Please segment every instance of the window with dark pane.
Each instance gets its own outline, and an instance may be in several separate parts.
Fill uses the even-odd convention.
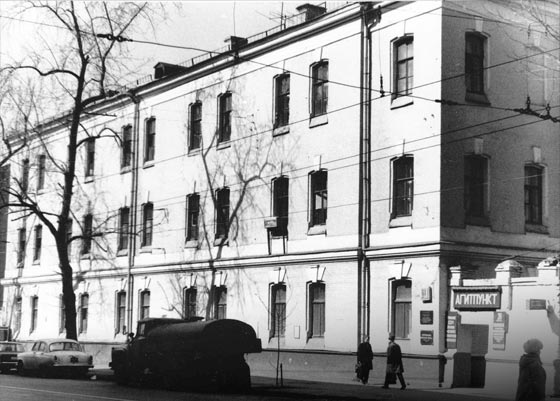
[[[129,227],[130,209],[127,207],[120,208],[119,219],[118,245],[118,250],[127,250],[128,246]]]
[[[194,102],[190,107],[190,131],[189,146],[189,150],[199,149],[201,145],[202,131],[202,102]]]
[[[232,99],[232,94],[228,92],[224,94],[219,97],[219,116],[218,143],[227,142],[231,139]]]
[[[542,224],[543,187],[543,168],[539,166],[532,165],[528,166],[525,166],[524,199],[525,215],[525,222],[529,224]]]
[[[405,156],[397,159],[393,162],[393,210],[392,217],[410,216],[412,214],[413,202],[413,184],[414,180],[413,171],[413,157],[409,156]]]
[[[290,74],[283,74],[276,78],[276,83],[275,87],[276,91],[275,108],[275,127],[280,127],[285,126],[289,124],[289,114],[290,92]]]
[[[485,205],[487,193],[487,159],[480,156],[466,156],[465,161],[464,192],[464,203],[466,214],[467,216],[478,217],[485,217]]]
[[[309,321],[310,337],[323,337],[325,332],[325,284],[318,282],[309,285]]]
[[[480,94],[484,93],[484,58],[485,38],[479,34],[473,33],[468,33],[465,38],[465,79],[467,92],[477,93]]]
[[[217,201],[216,209],[216,239],[228,239],[229,224],[230,194],[229,188],[223,188],[218,190],[216,194],[216,203]]]
[[[183,314],[185,319],[191,318],[197,316],[197,290],[195,287],[191,287],[184,290],[184,299]]]
[[[412,93],[413,83],[413,37],[406,37],[396,42],[394,52],[395,56],[394,77],[394,97],[409,95]]]
[[[143,217],[142,240],[142,246],[151,246],[153,238],[153,203],[146,203],[143,207]]]
[[[153,161],[155,156],[155,149],[156,127],[156,118],[151,118],[146,121],[145,130],[146,128],[145,139],[145,145],[144,160],[145,162],[149,161]]]
[[[270,320],[271,324],[270,331],[270,337],[281,337],[285,335],[286,321],[286,285],[282,283],[271,285],[271,313]]]
[[[194,241],[198,240],[199,232],[199,222],[200,204],[199,206],[200,199],[199,194],[192,194],[187,197],[187,237],[187,241]]]
[[[392,333],[398,338],[408,338],[409,336],[412,322],[411,307],[412,302],[411,289],[412,282],[409,280],[397,280],[393,282],[392,289],[392,297],[393,295],[392,304],[393,314],[392,325]]]
[[[312,70],[312,117],[322,115],[327,113],[328,95],[328,62],[324,61],[313,65]]]
[[[276,236],[283,236],[287,235],[288,229],[289,203],[289,181],[288,177],[283,176],[273,180],[273,214],[277,220],[277,226],[272,230],[272,234]]]
[[[131,167],[132,155],[132,125],[128,125],[122,128],[122,141],[121,168]]]
[[[310,177],[311,195],[311,201],[310,226],[325,225],[327,218],[327,203],[328,199],[327,184],[327,170],[320,170],[315,172],[311,173]]]

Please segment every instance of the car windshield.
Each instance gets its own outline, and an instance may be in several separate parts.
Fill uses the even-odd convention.
[[[71,351],[82,351],[80,344],[72,342],[54,342],[56,343],[52,343],[49,347],[49,352],[58,351],[68,350]]]
[[[24,352],[24,348],[23,347],[21,344],[0,344],[0,352]]]

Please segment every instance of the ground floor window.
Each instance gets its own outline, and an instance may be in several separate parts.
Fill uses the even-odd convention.
[[[412,301],[411,294],[411,287],[412,283],[411,280],[402,279],[400,280],[395,280],[392,284],[392,325],[391,332],[398,338],[408,338],[410,333],[411,323],[411,305]]]
[[[185,319],[192,318],[197,316],[197,289],[194,287],[184,288],[183,303],[183,316]]]
[[[227,288],[224,286],[215,286],[214,289],[214,315],[216,319],[227,319]]]
[[[270,297],[271,301],[270,314],[270,337],[280,337],[285,335],[286,315],[286,285],[282,283],[275,284],[270,287]]]
[[[314,283],[310,283],[308,291],[309,293],[309,328],[308,337],[323,337],[325,332],[325,284],[321,282]]]
[[[116,293],[115,324],[115,333],[125,333],[126,331],[126,291],[120,291]]]
[[[35,331],[37,327],[38,317],[38,296],[34,296],[32,297],[31,298],[31,315],[30,332],[31,332]]]
[[[139,308],[140,306],[139,315],[139,320],[149,317],[150,301],[150,292],[149,290],[145,290],[140,292],[140,297]]]

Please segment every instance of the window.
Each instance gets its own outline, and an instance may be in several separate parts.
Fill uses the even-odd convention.
[[[272,180],[273,203],[272,206],[273,214],[277,219],[276,228],[271,231],[274,236],[283,236],[287,235],[289,208],[289,179],[284,176]]]
[[[129,225],[130,209],[127,207],[122,207],[119,212],[119,222],[118,245],[118,250],[120,251],[127,250],[128,246]]]
[[[24,159],[22,162],[22,168],[21,185],[21,189],[23,194],[26,194],[28,189],[29,175],[30,164],[29,159]]]
[[[14,333],[18,333],[21,328],[22,305],[22,298],[20,297],[16,297],[14,301],[15,305],[14,312]]]
[[[411,281],[405,279],[403,280],[395,280],[392,284],[392,325],[391,332],[398,338],[408,338],[410,331],[412,318],[411,311]]]
[[[31,313],[30,332],[31,332],[35,331],[37,327],[38,317],[38,296],[34,296],[32,297],[31,298]]]
[[[132,125],[127,125],[122,128],[122,143],[121,164],[121,168],[131,167],[132,155]]]
[[[61,294],[59,298],[59,332],[62,333],[65,331],[65,324],[66,320],[65,309],[65,305],[63,295]]]
[[[464,195],[464,203],[466,215],[472,217],[485,217],[485,208],[487,193],[487,159],[479,156],[467,156],[465,159]]]
[[[141,245],[144,247],[151,246],[153,237],[153,203],[147,203],[143,205],[143,216],[142,237],[142,241]]]
[[[327,103],[329,96],[329,63],[325,60],[311,66],[311,117],[319,116],[327,113]]]
[[[38,158],[38,169],[37,186],[37,190],[41,190],[44,189],[45,178],[46,166],[46,156],[41,154]]]
[[[115,314],[115,332],[124,334],[126,331],[126,291],[120,291],[116,293]]]
[[[216,192],[216,203],[217,201],[216,210],[216,239],[228,239],[229,223],[229,211],[230,203],[229,198],[230,192],[228,188],[222,188]]]
[[[190,105],[190,121],[189,144],[189,150],[199,149],[201,145],[202,131],[202,126],[201,122],[202,118],[202,103],[198,101]]]
[[[139,319],[143,319],[149,317],[150,301],[150,292],[149,290],[145,290],[140,292],[140,300],[139,304],[140,308],[139,313]]]
[[[91,251],[92,242],[93,228],[93,217],[91,214],[87,214],[84,218],[83,227],[83,232],[81,255],[89,254]]]
[[[542,223],[543,188],[543,168],[535,165],[527,165],[525,169],[524,198],[525,216],[525,222],[528,224],[535,224],[540,225]]]
[[[199,228],[199,212],[200,214],[199,205],[199,194],[192,194],[187,197],[187,226],[186,241],[194,241],[198,240]]]
[[[310,210],[311,208],[310,221],[310,226],[325,225],[327,218],[327,170],[319,170],[310,174],[310,186],[311,192],[310,197],[311,201]]]
[[[274,127],[281,127],[285,126],[289,124],[289,112],[290,90],[290,74],[284,74],[275,78],[275,91],[276,95],[275,100],[275,112]]]
[[[224,286],[214,286],[214,315],[215,319],[227,319],[227,288]]]
[[[184,288],[183,301],[183,318],[187,319],[197,316],[197,289],[194,287]]]
[[[312,102],[311,109],[311,116],[313,117],[325,114],[327,113],[328,93],[328,61],[322,61],[312,66],[311,70],[312,82],[312,91],[311,96]]]
[[[156,126],[156,118],[151,118],[146,121],[145,128],[146,132],[145,137],[145,145],[144,162],[153,161],[155,154],[155,148]]]
[[[89,138],[86,142],[86,167],[85,176],[88,177],[93,177],[94,173],[95,150],[95,141],[93,138]]]
[[[42,238],[42,227],[41,225],[37,225],[36,227],[35,225],[35,239],[34,244],[33,261],[39,261],[41,256]]]
[[[23,267],[24,259],[25,259],[26,239],[26,229],[27,228],[23,227],[19,229],[18,230],[18,247],[17,258],[17,262],[20,267]]]
[[[482,94],[484,93],[484,62],[485,44],[486,38],[478,33],[467,33],[465,39],[466,39],[465,46],[465,79],[467,92]]]
[[[218,139],[218,143],[226,142],[230,140],[231,136],[232,95],[229,92],[224,94],[219,97],[219,116]]]
[[[409,36],[395,42],[394,47],[394,79],[393,98],[412,94],[413,82],[413,37]]]
[[[414,180],[413,175],[413,157],[409,156],[404,156],[393,161],[393,204],[392,217],[410,216],[412,214],[413,202],[413,184]]]
[[[71,219],[68,219],[66,225],[66,235],[67,251],[69,259],[71,257],[72,245],[72,223],[73,223]]]
[[[89,296],[88,294],[81,294],[80,296],[79,313],[79,332],[84,334],[87,330],[88,318]]]
[[[323,337],[325,332],[325,284],[320,282],[319,282],[309,284],[309,330],[308,337]]]
[[[270,337],[280,337],[285,335],[286,321],[286,285],[282,283],[271,285],[271,306],[270,313],[271,311],[270,322]]]

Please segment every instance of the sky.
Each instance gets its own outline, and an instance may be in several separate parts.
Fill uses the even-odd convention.
[[[193,1],[163,2],[169,16],[168,20],[158,26],[154,34],[148,34],[134,39],[179,46],[190,46],[207,50],[215,50],[226,45],[223,41],[231,35],[245,37],[261,32],[279,25],[281,12],[289,15],[297,13],[296,7],[307,2],[299,1]],[[9,18],[10,1],[0,1],[0,65],[4,65],[25,56],[27,51],[33,42],[39,40],[35,34],[39,29],[46,29],[51,37],[55,37],[57,29],[46,27],[37,23],[38,21]],[[136,60],[130,61],[144,62],[141,75],[151,74],[153,65],[159,61],[178,63],[185,61],[202,53],[192,51],[147,44],[133,44]],[[180,9],[174,6],[180,4]]]

